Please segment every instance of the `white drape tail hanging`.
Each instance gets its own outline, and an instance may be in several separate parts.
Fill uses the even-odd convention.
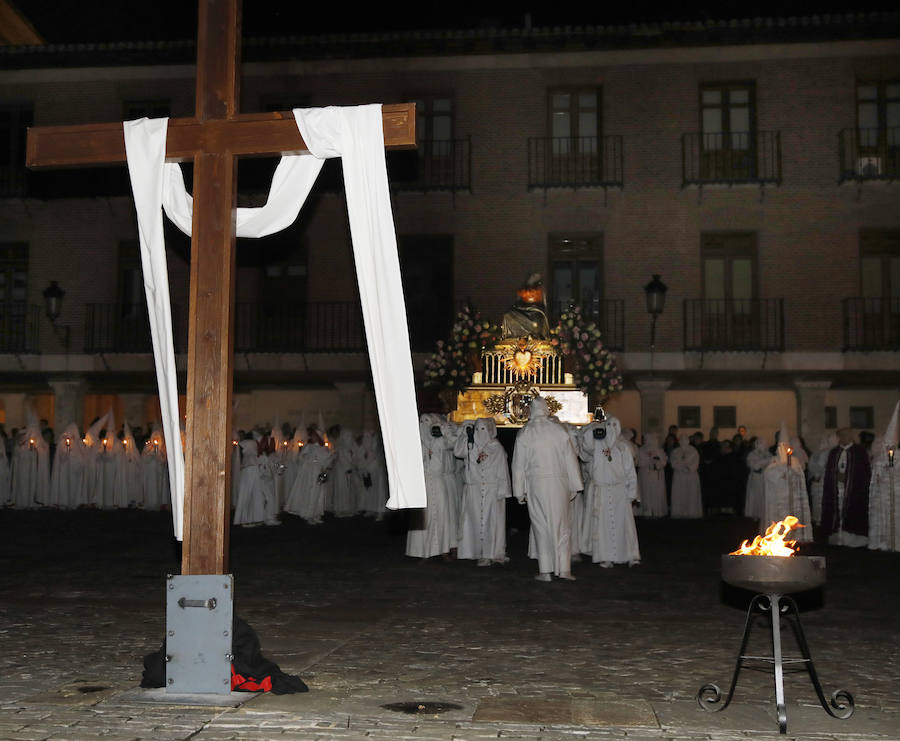
[[[295,221],[326,158],[341,156],[358,281],[390,485],[389,509],[425,507],[424,471],[421,457],[412,365],[384,154],[381,105],[346,108],[294,109],[294,114],[303,139],[312,154],[281,157],[266,204],[259,208],[237,208],[236,233],[238,237],[263,237],[283,229]],[[124,123],[127,160],[137,212],[143,272],[168,458],[175,537],[181,540],[184,502],[184,459],[179,428],[178,400],[167,271],[162,222],[162,209],[185,234],[191,235],[192,199],[186,191],[180,166],[164,163],[167,119],[142,119]]]

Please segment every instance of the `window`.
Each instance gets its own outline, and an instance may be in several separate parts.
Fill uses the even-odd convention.
[[[736,406],[713,406],[713,426],[720,428],[736,428]]]
[[[836,406],[825,406],[824,411],[824,425],[825,429],[837,429],[838,426],[837,421],[837,410]]]
[[[603,239],[601,234],[574,234],[572,235],[550,235],[549,242],[550,273],[549,290],[549,298],[551,314],[556,317],[573,303],[581,307],[583,315],[594,318],[601,317],[603,310],[602,295],[603,291],[602,258]]]
[[[437,340],[448,337],[453,321],[453,237],[446,235],[408,235],[399,237],[398,242],[400,264],[411,346],[414,351],[432,351]]]
[[[598,139],[601,135],[600,92],[597,88],[566,88],[550,90],[549,97],[550,134],[553,140],[553,153],[560,156],[573,154],[596,155],[598,151]]]
[[[863,230],[860,234],[860,284],[863,310],[862,319],[864,336],[876,346],[892,346],[900,343],[900,230]]]
[[[699,406],[678,406],[678,427],[682,429],[689,428],[701,428],[701,411]]]
[[[10,352],[22,351],[26,350],[28,335],[27,331],[28,315],[27,295],[28,259],[28,245],[23,243],[0,243],[0,349]]]
[[[860,82],[857,86],[857,127],[860,154],[878,154],[887,149],[897,149],[900,145],[900,80],[876,82]]]
[[[756,300],[756,235],[752,233],[706,233],[701,236],[701,249],[703,272],[703,295],[701,320],[705,346],[730,347],[734,348],[752,346],[759,331]]]
[[[33,124],[33,113],[30,105],[0,105],[0,196],[18,196],[27,194],[28,172],[25,166],[26,128]]]
[[[849,417],[850,427],[860,429],[870,429],[874,427],[874,410],[872,406],[856,407],[851,406],[849,410]]]
[[[712,180],[730,180],[753,179],[756,175],[755,85],[751,82],[706,84],[700,87],[701,151],[701,177]]]

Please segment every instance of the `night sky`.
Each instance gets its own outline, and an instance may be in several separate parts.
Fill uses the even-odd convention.
[[[330,33],[522,26],[528,13],[533,26],[576,25],[607,25],[633,21],[718,19],[896,9],[896,3],[888,0],[811,0],[807,2],[759,0],[753,4],[723,0],[719,2],[675,3],[663,9],[658,2],[638,0],[615,3],[579,2],[565,4],[524,0],[517,2],[454,2],[423,0],[417,3],[365,0],[362,9],[356,4],[323,3],[320,9],[311,9],[314,4],[303,0],[246,0],[243,4],[243,32],[245,37],[303,35]],[[196,35],[196,0],[152,0],[146,3],[116,0],[11,0],[49,43],[63,43],[191,39]]]

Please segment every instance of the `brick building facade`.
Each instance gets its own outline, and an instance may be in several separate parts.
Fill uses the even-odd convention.
[[[578,29],[484,29],[480,31],[247,40],[244,51],[241,111],[415,100],[418,104],[419,151],[388,155],[416,369],[466,299],[497,322],[528,272],[542,271],[553,308],[575,300],[602,322],[627,388],[607,403],[626,425],[644,431],[673,424],[730,434],[738,424],[770,439],[783,420],[815,449],[823,429],[848,425],[881,433],[900,391],[900,13]],[[164,43],[53,47],[0,47],[0,147],[9,154],[0,166],[0,420],[15,428],[29,403],[58,427],[91,419],[111,405],[134,426],[155,418],[155,382],[141,295],[134,212],[122,169],[32,174],[24,171],[23,126],[120,120],[145,115],[193,115],[193,45]],[[362,339],[345,206],[333,166],[289,233],[257,244],[239,244],[235,378],[237,426],[322,416],[356,426],[371,424],[375,415]],[[175,326],[186,340],[189,244],[173,235],[168,245]],[[669,288],[652,353],[643,286],[656,273]],[[259,202],[269,162],[242,164],[239,191],[242,203]],[[54,279],[66,292],[56,325],[45,318],[43,292]]]

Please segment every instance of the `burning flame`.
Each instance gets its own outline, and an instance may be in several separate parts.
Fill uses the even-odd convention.
[[[796,548],[796,541],[790,540],[785,540],[785,536],[792,530],[804,527],[795,516],[790,515],[779,522],[774,522],[766,529],[765,536],[756,535],[752,542],[745,540],[739,549],[729,555],[756,555],[786,557],[794,555]]]

